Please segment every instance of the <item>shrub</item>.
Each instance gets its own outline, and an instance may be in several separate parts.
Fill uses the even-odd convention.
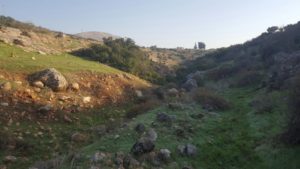
[[[250,104],[251,107],[253,107],[255,113],[259,114],[266,113],[271,113],[274,109],[276,105],[276,104],[273,99],[270,95],[266,95],[266,94],[264,95],[260,95],[255,98]]]
[[[104,39],[104,44],[100,45],[101,44],[94,44],[87,48],[72,52],[75,55],[86,59],[95,61],[103,63],[116,68],[133,74],[150,81],[154,83],[161,84],[165,82],[164,78],[159,72],[158,65],[149,59],[144,51],[143,51],[137,46],[133,40],[129,39],[119,39],[113,40],[112,38]]]
[[[219,80],[232,76],[233,74],[238,72],[237,66],[236,68],[234,65],[230,64],[224,64],[219,67],[211,70],[206,74],[206,77],[211,80]]]
[[[283,138],[286,143],[290,144],[299,145],[300,143],[300,74],[298,74],[298,76],[294,79],[293,83],[290,88],[289,100],[289,104],[290,118],[288,123],[287,130],[283,135]]]
[[[230,108],[230,103],[222,97],[211,91],[205,88],[198,88],[195,92],[193,97],[195,101],[196,101],[202,105],[203,106],[208,107],[214,110],[226,110]]]
[[[15,45],[25,46],[25,44],[23,43],[24,42],[18,39],[14,39],[13,42]]]
[[[254,85],[256,85],[262,82],[263,78],[263,76],[260,72],[254,71],[242,71],[244,72],[240,72],[238,75],[236,82],[234,82],[234,86],[239,87],[244,87]]]
[[[140,102],[134,105],[126,114],[126,118],[133,118],[139,115],[147,112],[148,111],[153,109],[159,105],[160,105],[160,101],[154,98],[149,98],[147,99],[142,102]]]
[[[29,32],[25,31],[23,31],[23,33],[22,31],[20,35],[25,36],[31,38],[31,36]]]

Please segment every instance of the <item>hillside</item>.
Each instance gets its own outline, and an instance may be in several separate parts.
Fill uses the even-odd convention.
[[[104,38],[110,38],[110,37],[114,39],[118,39],[121,38],[121,37],[107,33],[103,32],[91,31],[87,32],[83,32],[75,34],[75,36],[87,39],[90,39],[99,41],[103,41]]]
[[[299,111],[300,99],[300,23],[280,28],[272,27],[257,37],[243,44],[212,50],[141,48],[130,38],[122,39],[107,38],[101,42],[56,32],[8,18],[3,19],[0,29],[0,104],[0,169],[107,169],[115,168],[126,169],[250,169],[254,168],[265,169],[300,169],[300,116]]]
[[[243,44],[213,51],[182,65],[177,71],[177,80],[170,84],[161,87],[155,92],[161,101],[162,105],[138,116],[130,121],[119,124],[119,128],[103,137],[99,137],[91,144],[78,152],[79,158],[72,158],[72,164],[65,161],[61,166],[62,168],[79,167],[86,168],[91,166],[109,168],[121,167],[128,168],[204,168],[212,169],[221,168],[231,168],[296,169],[300,167],[299,158],[299,89],[299,49],[298,37],[300,29],[298,23],[273,31],[264,33],[260,36]]]

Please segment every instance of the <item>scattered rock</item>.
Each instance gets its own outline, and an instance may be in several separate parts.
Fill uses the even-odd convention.
[[[77,142],[77,143],[86,141],[87,140],[87,136],[78,132],[74,133],[71,137],[71,139],[73,142]]]
[[[168,90],[168,94],[169,96],[174,97],[178,96],[179,92],[176,88],[173,88]]]
[[[171,153],[170,150],[166,149],[160,149],[159,153],[158,154],[158,158],[162,161],[164,162],[168,162],[169,161],[171,157]]]
[[[8,156],[4,157],[4,160],[2,160],[6,163],[11,163],[16,161],[18,159],[14,156]]]
[[[4,103],[0,103],[0,105],[5,107],[9,106],[9,103],[3,102]]]
[[[154,142],[155,142],[157,138],[157,134],[154,129],[152,129],[152,128],[148,130],[143,136],[143,138],[148,139],[146,140],[150,140]]]
[[[20,86],[21,85],[24,83],[21,81],[15,81],[14,83]]]
[[[72,123],[72,119],[66,115],[64,115],[64,121],[70,123]]]
[[[134,155],[139,156],[143,154],[148,153],[154,150],[155,146],[154,142],[152,140],[144,138],[143,138],[139,140],[133,145],[133,146],[131,150],[131,151]]]
[[[197,147],[191,144],[187,144],[185,145],[181,145],[177,147],[178,150],[181,155],[188,156],[195,156],[197,153]]]
[[[33,89],[35,92],[40,93],[41,92],[41,88],[35,87]]]
[[[34,81],[32,84],[32,86],[39,88],[43,88],[44,87],[44,83],[41,81]]]
[[[85,103],[86,104],[91,102],[91,97],[89,96],[85,97],[82,98],[83,103]]]
[[[161,112],[156,115],[156,119],[160,122],[171,122],[172,121],[172,117],[169,115],[163,112]]]
[[[4,91],[10,91],[12,88],[12,86],[10,82],[6,82],[0,85],[0,89]]]
[[[77,91],[81,88],[80,87],[78,83],[74,82],[75,83],[72,83],[70,87],[71,87],[72,90]]]
[[[55,91],[61,91],[66,89],[68,85],[68,83],[64,76],[58,71],[56,69],[52,68],[51,68],[33,74],[28,77],[28,78],[33,86],[33,82],[40,81],[46,86],[50,88]]]
[[[96,152],[91,158],[91,162],[96,163],[103,161],[106,157],[106,154],[102,152]]]
[[[184,108],[182,104],[178,103],[169,103],[168,106],[170,109],[175,110],[183,110]]]
[[[143,95],[142,91],[138,90],[135,91],[137,97],[140,98],[144,97],[143,96]]]
[[[137,167],[141,164],[139,162],[130,155],[126,155],[123,159],[123,167],[126,169],[132,169],[139,168]]]
[[[46,55],[46,53],[42,51],[38,51],[39,54],[42,55]]]
[[[190,90],[194,89],[198,87],[197,81],[194,79],[189,79],[181,86],[188,91],[192,91]]]
[[[141,133],[145,131],[145,125],[141,123],[140,123],[136,125],[135,130],[136,131],[139,133]]]
[[[52,109],[53,108],[52,105],[47,105],[40,107],[38,110],[38,112],[42,114],[46,114],[50,112]]]

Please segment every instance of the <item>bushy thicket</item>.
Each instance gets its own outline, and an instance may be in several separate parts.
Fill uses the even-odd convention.
[[[240,45],[236,45],[226,48],[221,48],[211,52],[202,57],[197,58],[189,63],[184,63],[185,65],[182,69],[178,70],[178,75],[177,80],[184,80],[186,75],[193,72],[200,70],[200,71],[207,70],[208,74],[206,77],[211,80],[220,80],[240,74],[240,72],[247,70],[249,72],[268,72],[275,62],[275,57],[279,54],[283,54],[288,55],[292,53],[300,50],[300,22],[294,25],[289,25],[283,28],[278,29],[275,31],[269,31],[264,33],[258,37],[251,40],[245,43]]]
[[[206,88],[198,88],[194,93],[193,97],[195,101],[196,101],[202,105],[203,107],[208,108],[214,110],[226,110],[230,108],[230,103],[225,99],[219,95],[213,92]]]
[[[292,84],[290,88],[289,102],[290,120],[289,118],[288,128],[286,132],[287,133],[284,133],[283,137],[286,142],[290,144],[295,144],[299,145],[300,143],[300,75],[299,73],[295,79],[294,79]]]
[[[158,69],[156,69],[157,63],[152,62],[141,49],[137,46],[133,40],[129,38],[125,39],[122,38],[113,40],[112,38],[106,38],[103,40],[104,44],[92,44],[89,48],[81,49],[72,53],[77,56],[87,59],[100,62],[111,66],[116,68],[133,74],[150,81],[156,83],[160,83],[164,82],[164,78],[158,73]]]
[[[50,31],[48,29],[36,26],[34,24],[30,23],[26,23],[18,21],[10,17],[4,16],[0,16],[0,27],[2,26],[15,28],[25,31],[31,31],[43,33],[50,33]]]

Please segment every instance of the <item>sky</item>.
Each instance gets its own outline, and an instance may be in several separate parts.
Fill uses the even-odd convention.
[[[259,35],[271,26],[282,26],[297,23],[300,19],[300,0],[0,0],[0,15],[10,16],[18,20],[28,22],[54,30],[73,34],[86,31],[100,31],[134,39],[137,44],[143,46],[149,46],[156,45],[160,47],[172,48],[179,47],[192,48],[197,41],[205,42],[208,48],[215,48],[224,47],[244,42],[253,38]]]

